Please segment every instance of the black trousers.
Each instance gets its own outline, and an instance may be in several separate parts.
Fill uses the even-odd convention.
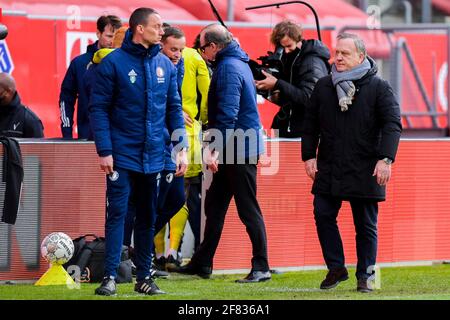
[[[373,200],[361,199],[351,199],[350,201],[356,233],[357,265],[356,275],[357,279],[369,277],[373,272],[376,263],[377,247],[377,228],[378,202]],[[326,263],[329,270],[345,267],[345,260],[343,246],[337,223],[337,216],[342,204],[342,200],[331,196],[320,194],[316,194],[314,200],[314,213],[317,231],[323,254]]]
[[[257,169],[255,164],[221,164],[217,173],[214,174],[211,185],[206,194],[205,203],[205,209],[206,221],[203,241],[191,260],[192,264],[200,266],[212,267],[213,260],[223,229],[225,217],[232,197],[234,197],[239,217],[244,224],[251,241],[253,250],[252,265],[252,270],[257,271],[269,271],[267,251],[267,239],[265,226],[263,218],[256,196],[256,177]]]
[[[185,178],[186,202],[187,207],[189,212],[188,219],[190,225],[194,236],[194,252],[197,250],[200,244],[201,230],[201,205],[202,183],[202,175],[201,172],[198,176],[191,178]]]

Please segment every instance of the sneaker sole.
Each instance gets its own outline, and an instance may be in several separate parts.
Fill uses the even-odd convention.
[[[97,291],[96,289],[95,294],[95,295],[106,296],[112,296],[116,295],[116,292],[110,293],[112,292],[101,291]]]
[[[157,295],[166,294],[166,292],[160,290],[156,292],[151,292],[147,293],[145,292],[141,292],[137,290],[134,290],[136,293],[144,295]]]
[[[369,293],[373,292],[373,290],[367,289],[357,288],[357,292],[364,293]]]
[[[263,282],[271,280],[271,278],[265,278],[261,279],[257,281],[251,281],[243,279],[239,279],[234,282],[239,283],[256,283]]]
[[[327,290],[332,289],[338,286],[339,283],[345,281],[349,279],[348,275],[347,277],[345,277],[340,279],[334,284],[330,286],[325,287],[321,286],[320,289],[323,290]]]

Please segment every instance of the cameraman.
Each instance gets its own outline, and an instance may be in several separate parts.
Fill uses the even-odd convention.
[[[281,59],[281,67],[279,79],[268,73],[263,70],[262,73],[267,77],[263,80],[255,81],[257,89],[270,91],[268,99],[272,102],[280,106],[280,110],[275,116],[272,123],[272,129],[279,129],[279,136],[289,138],[297,138],[301,136],[302,132],[302,124],[305,107],[317,81],[328,74],[330,69],[328,61],[331,57],[328,49],[320,40],[306,40],[302,39],[302,30],[300,26],[291,21],[286,20],[277,24],[273,30],[270,39],[272,44],[277,48],[281,47],[284,49]]]

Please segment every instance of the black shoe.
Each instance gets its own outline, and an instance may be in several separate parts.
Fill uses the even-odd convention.
[[[236,280],[235,282],[240,283],[251,283],[267,281],[271,279],[271,272],[269,271],[251,271],[245,278]]]
[[[114,278],[112,277],[104,277],[100,286],[101,287],[96,288],[95,293],[97,295],[109,296],[117,294],[116,293],[116,283]]]
[[[166,259],[164,256],[159,257],[161,258],[155,258],[154,261],[154,265],[155,269],[162,271],[165,271]]]
[[[283,272],[275,269],[270,269],[272,270],[269,270],[271,274],[278,274],[276,275],[280,274],[283,274]]]
[[[174,272],[175,272],[188,275],[197,275],[205,279],[209,279],[212,273],[212,269],[211,267],[199,266],[195,265],[191,262],[186,265],[175,269],[174,268]]]
[[[165,267],[167,271],[172,272],[174,271],[181,266],[181,264],[178,259],[175,259],[170,253],[166,260],[166,264]]]
[[[152,264],[152,267],[150,271],[150,275],[153,277],[162,278],[167,278],[169,277],[169,273],[165,271],[157,270]]]
[[[335,287],[341,282],[347,280],[348,280],[348,272],[346,268],[338,268],[340,269],[335,269],[331,270],[327,273],[326,277],[322,282],[320,286],[320,289],[331,289]]]
[[[152,277],[147,277],[142,281],[140,281],[135,284],[135,286],[134,290],[139,293],[142,293],[148,295],[164,294],[166,293],[158,288],[158,287],[153,280]]]
[[[371,281],[367,278],[359,278],[357,282],[357,291],[363,293],[369,293],[373,291],[373,290],[369,284],[369,281]]]

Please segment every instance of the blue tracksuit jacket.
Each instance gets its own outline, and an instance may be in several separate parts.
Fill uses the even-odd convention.
[[[89,106],[90,118],[98,155],[102,156],[113,155],[115,166],[125,169],[148,174],[162,171],[164,167],[164,150],[166,145],[164,131],[166,124],[170,134],[175,130],[180,130],[181,140],[181,146],[187,147],[187,142],[181,106],[181,100],[177,90],[177,72],[171,61],[161,53],[159,45],[154,45],[147,49],[143,46],[132,42],[132,33],[128,30],[121,48],[117,49],[104,58],[96,70],[96,80],[92,88]]]
[[[77,117],[78,139],[92,139],[92,132],[89,124],[88,107],[88,96],[85,91],[83,77],[87,69],[88,64],[90,63],[94,54],[98,49],[98,41],[87,47],[87,52],[73,59],[62,82],[59,101],[61,124],[61,130],[63,138],[72,138],[73,136],[74,113],[76,100],[78,99],[77,112]]]

